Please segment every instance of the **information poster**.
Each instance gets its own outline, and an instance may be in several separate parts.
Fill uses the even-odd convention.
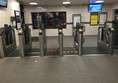
[[[14,11],[16,23],[16,29],[18,30],[22,28],[21,25],[22,21],[21,23],[21,18],[20,11]]]
[[[76,23],[79,22],[80,24],[81,20],[81,14],[73,14],[73,27],[76,27]]]
[[[99,22],[100,25],[104,25],[104,24],[107,20],[107,13],[100,13]]]
[[[90,20],[90,25],[93,26],[97,26],[98,24],[98,13],[91,13]]]

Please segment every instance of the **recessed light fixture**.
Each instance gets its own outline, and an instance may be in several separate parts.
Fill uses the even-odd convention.
[[[63,4],[66,5],[70,4],[70,1],[64,1]]]
[[[94,3],[103,3],[105,1],[101,0],[98,0]]]
[[[37,5],[39,4],[35,2],[31,2],[28,4],[33,5]]]

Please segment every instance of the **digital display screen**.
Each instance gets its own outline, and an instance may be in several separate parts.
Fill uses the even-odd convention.
[[[32,17],[33,29],[37,29],[41,28],[40,23],[44,25],[43,26],[47,29],[55,29],[62,28],[66,28],[66,12],[39,12],[35,13],[32,13]]]
[[[100,4],[89,4],[89,6],[88,11],[91,12],[101,12],[102,10],[103,5],[99,3]]]
[[[7,0],[0,0],[0,6],[5,7],[7,6]]]

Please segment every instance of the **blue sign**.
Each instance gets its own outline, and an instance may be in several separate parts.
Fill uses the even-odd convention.
[[[2,6],[6,7],[7,5],[7,0],[0,0],[0,6]]]
[[[100,4],[89,4],[89,6],[88,11],[91,12],[101,12],[102,10],[103,5],[99,3]]]

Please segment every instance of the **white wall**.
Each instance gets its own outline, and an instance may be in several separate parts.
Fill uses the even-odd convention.
[[[66,11],[67,13],[67,22],[72,22],[72,14],[82,14],[82,22],[89,22],[90,20],[90,13],[88,13],[88,10],[87,5],[81,5],[77,6],[71,6],[67,8],[63,6],[55,6],[47,7],[48,11]],[[4,24],[11,24],[10,20],[10,16],[14,16],[14,10],[18,10],[20,9],[19,6],[19,2],[18,2],[15,0],[8,0],[8,6],[9,7],[5,8],[0,7],[0,28],[4,26]],[[108,20],[111,21],[112,21],[113,17],[113,11],[114,9],[118,9],[118,3],[115,3],[111,5],[104,5],[103,10],[103,12],[108,12]],[[26,6],[25,9],[25,19],[26,23],[32,23],[31,16],[31,12],[33,12],[35,8],[36,7],[30,7]],[[89,25],[84,25],[86,26],[86,30],[85,35],[96,35],[97,33],[98,26],[93,26],[93,27]],[[64,29],[64,34],[67,35],[72,35],[72,25],[67,25],[67,27],[68,28]],[[50,36],[56,36],[58,34],[58,30],[50,29],[48,30],[47,31],[47,35]],[[32,37],[33,36],[38,36],[38,30],[32,30]],[[16,37],[17,45],[19,45],[19,44],[18,40],[19,42],[17,31],[16,32]],[[30,28],[32,29],[32,27]]]
[[[8,3],[7,8],[0,7],[0,28],[1,28],[5,25],[3,24],[7,24],[11,25],[10,18],[10,16],[14,16],[14,10],[19,10],[20,9],[19,6],[19,2],[18,2],[15,0],[8,0]],[[16,38],[17,44],[18,46],[18,35],[16,30],[15,33],[16,31],[15,35],[16,33]]]
[[[0,27],[3,27],[5,23],[6,24],[11,24],[10,20],[10,16],[14,16],[14,10],[19,10],[19,3],[17,1],[13,0],[8,0],[8,4],[7,8],[0,7]]]
[[[61,6],[53,6],[47,7],[47,9],[49,12],[52,11],[66,11],[67,13],[67,22],[72,22],[72,14],[81,14],[82,16],[82,22],[89,22],[90,20],[90,13],[88,13],[88,5],[80,5],[78,6],[72,6],[65,8],[67,7]],[[26,23],[32,23],[31,16],[31,12],[35,12],[34,11],[36,7],[27,7],[26,5],[25,10],[25,19]],[[85,35],[97,35],[98,26],[91,26],[88,24],[85,25],[86,29]],[[112,13],[111,5],[104,5],[103,10],[103,12],[108,12],[108,20],[111,21],[112,19],[112,15],[111,17]],[[48,29],[46,33],[47,33],[47,36],[57,36],[58,34],[58,32],[57,34],[58,30],[50,29]],[[72,35],[72,25],[67,25],[67,27],[68,28],[64,29],[64,35]],[[38,36],[38,30],[32,30],[32,37],[33,36]],[[30,28],[32,29],[32,27]]]
[[[114,20],[114,16],[113,16],[114,14],[114,10],[117,9],[118,9],[118,2],[113,4],[112,5],[112,9],[113,13],[112,14]]]
[[[118,9],[118,2],[113,4],[112,5],[112,9]]]
[[[88,10],[87,5],[82,5],[78,6],[71,6],[67,8],[63,6],[57,6],[47,7],[48,11],[66,11],[67,13],[67,22],[72,22],[72,14],[82,14],[82,22],[89,22],[90,20],[90,13],[88,13]],[[10,16],[14,16],[14,10],[19,10],[19,2],[18,2],[15,0],[8,0],[8,6],[9,7],[5,8],[0,7],[0,28],[4,26],[4,24],[11,24],[10,20]],[[105,5],[103,8],[103,12],[108,12],[108,20],[111,21],[113,17],[113,9],[118,9],[118,3],[116,3],[112,5]],[[31,12],[33,12],[35,8],[36,7],[30,7],[26,6],[25,9],[25,19],[26,23],[32,23],[31,16]],[[97,33],[98,26],[93,26],[93,27],[89,25],[84,25],[86,26],[86,30],[85,35],[96,35]],[[66,29],[64,29],[64,34],[67,35],[72,35],[72,25],[68,25]],[[49,29],[48,31],[47,29],[47,35],[50,36],[56,36],[58,33],[58,31],[53,29]],[[37,30],[32,30],[32,37],[33,36],[38,36],[39,31]],[[19,45],[17,32],[16,30],[16,37],[17,45]],[[32,29],[32,27],[30,28]]]

